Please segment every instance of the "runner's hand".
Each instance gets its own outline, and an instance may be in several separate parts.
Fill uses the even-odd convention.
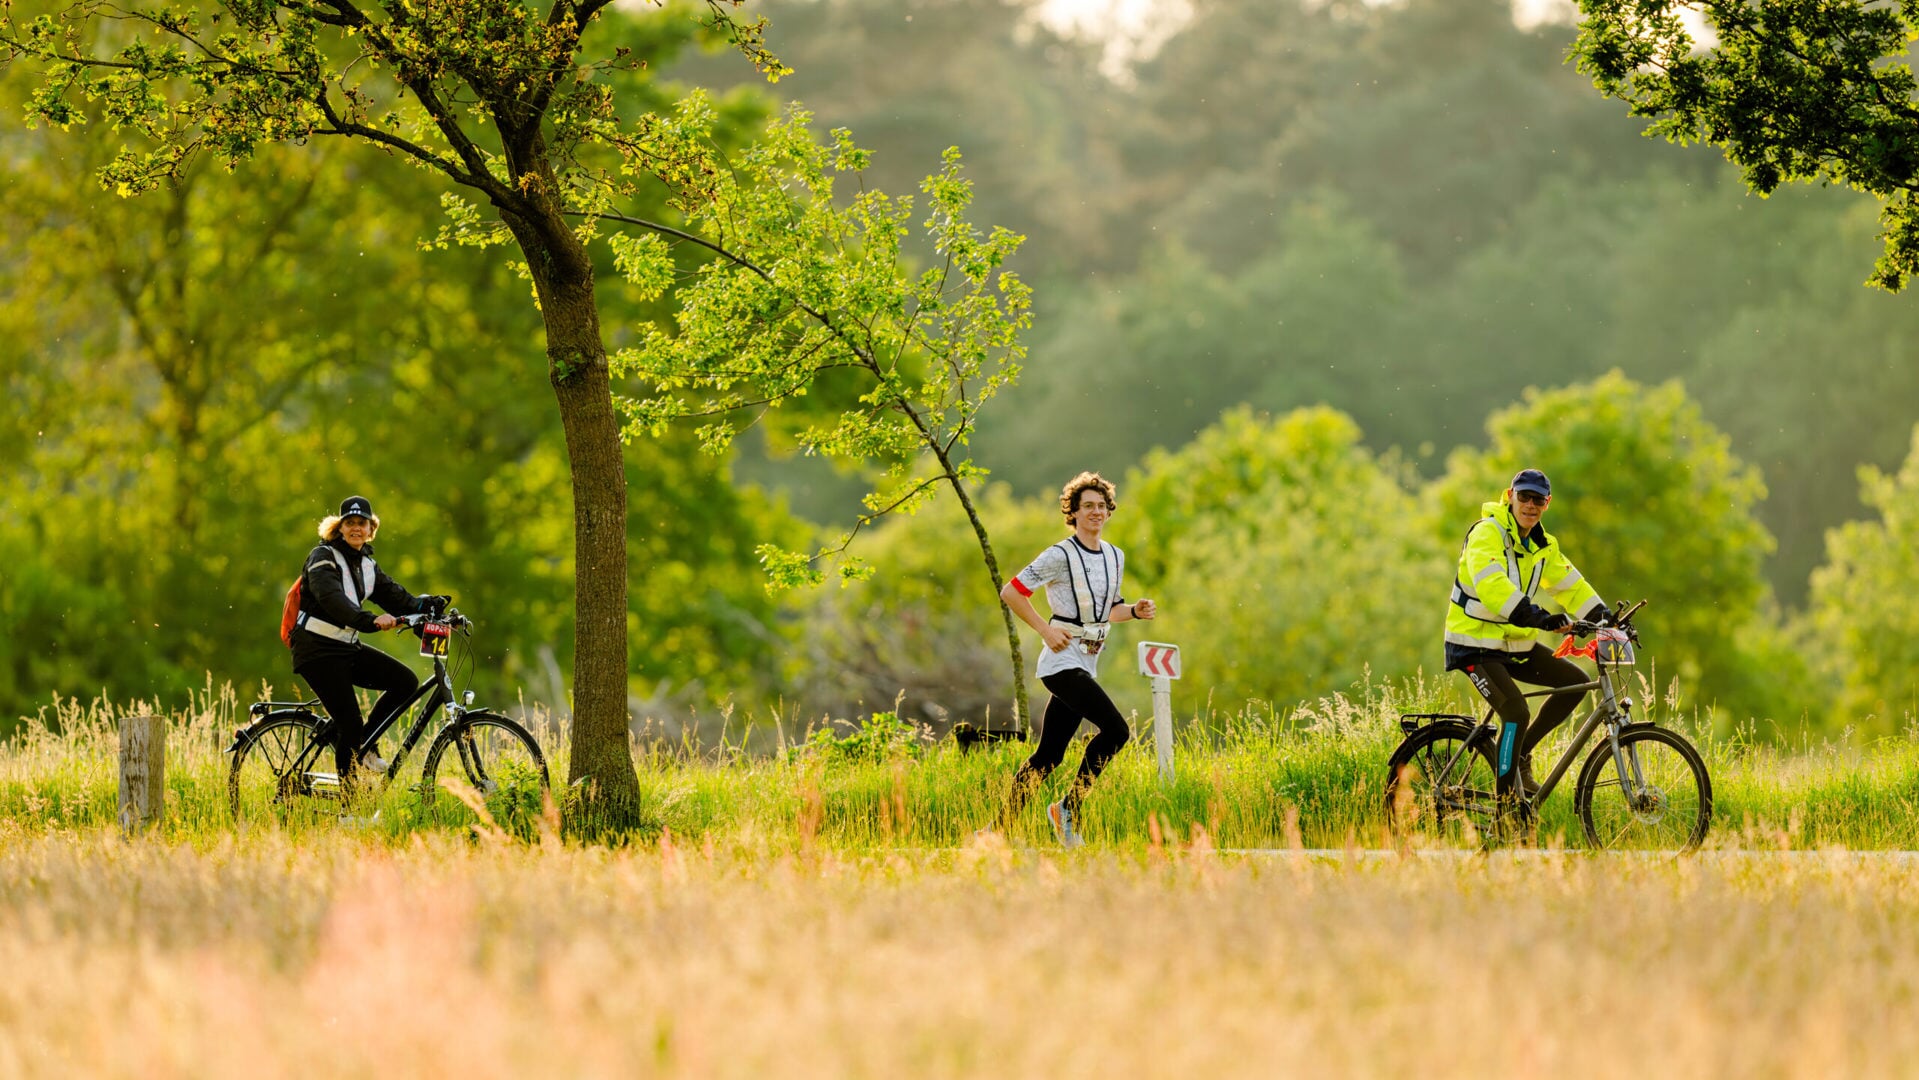
[[[1132,614],[1135,619],[1149,620],[1156,617],[1157,609],[1154,600],[1141,598],[1132,605]]]
[[[1072,635],[1063,628],[1049,624],[1040,630],[1042,639],[1050,651],[1055,652],[1063,651],[1072,643]]]

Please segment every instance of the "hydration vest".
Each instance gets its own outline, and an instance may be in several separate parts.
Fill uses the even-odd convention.
[[[1106,638],[1110,625],[1107,617],[1121,593],[1121,565],[1117,550],[1111,543],[1102,543],[1099,552],[1089,553],[1070,537],[1054,545],[1062,550],[1067,562],[1075,604],[1073,615],[1054,612],[1048,622],[1066,630],[1081,641],[1088,652],[1097,652]],[[1105,587],[1095,600],[1087,571],[1086,560],[1089,554],[1101,560],[1105,568]],[[1089,617],[1089,613],[1098,613],[1097,622]]]

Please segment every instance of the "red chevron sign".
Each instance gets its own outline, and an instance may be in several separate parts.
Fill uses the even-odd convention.
[[[1178,646],[1164,643],[1150,642],[1141,642],[1138,646],[1137,664],[1141,674],[1154,677],[1180,678],[1181,664]]]

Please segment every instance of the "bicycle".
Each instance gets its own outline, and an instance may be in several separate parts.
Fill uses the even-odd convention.
[[[437,778],[448,751],[454,751],[462,778],[478,795],[498,823],[525,822],[540,814],[551,786],[544,755],[534,737],[519,722],[495,712],[474,709],[471,689],[456,697],[447,662],[454,633],[470,640],[474,623],[455,609],[400,617],[398,629],[419,635],[422,655],[433,658],[433,670],[407,699],[376,726],[370,727],[354,751],[357,757],[375,749],[381,737],[418,706],[386,769],[376,774],[381,789],[392,783],[437,713],[445,718],[426,754],[418,791],[430,820],[452,816],[457,799],[440,789]],[[304,701],[262,701],[249,706],[249,723],[237,731],[226,752],[232,755],[229,777],[229,803],[236,822],[257,816],[337,813],[344,804],[339,776],[315,766],[332,758],[330,723],[317,698]]]
[[[1403,839],[1422,834],[1451,844],[1492,842],[1530,823],[1598,729],[1604,726],[1605,738],[1586,759],[1574,789],[1574,804],[1588,844],[1599,849],[1641,847],[1692,852],[1703,842],[1711,823],[1712,795],[1707,768],[1694,746],[1675,731],[1632,719],[1633,701],[1616,686],[1622,670],[1635,665],[1639,635],[1631,620],[1647,603],[1644,599],[1628,609],[1622,601],[1606,623],[1574,622],[1555,656],[1578,655],[1595,660],[1597,675],[1587,683],[1526,693],[1527,699],[1561,693],[1599,691],[1599,699],[1534,794],[1502,802],[1496,795],[1495,751],[1498,733],[1491,707],[1483,718],[1447,713],[1406,713],[1399,718],[1404,737],[1389,761],[1384,807],[1390,828]],[[1573,648],[1576,637],[1593,635],[1587,647]]]

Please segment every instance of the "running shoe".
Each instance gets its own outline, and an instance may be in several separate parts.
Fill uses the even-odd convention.
[[[1047,816],[1062,847],[1069,849],[1078,848],[1084,842],[1076,830],[1071,810],[1062,801],[1049,804],[1047,808]]]

